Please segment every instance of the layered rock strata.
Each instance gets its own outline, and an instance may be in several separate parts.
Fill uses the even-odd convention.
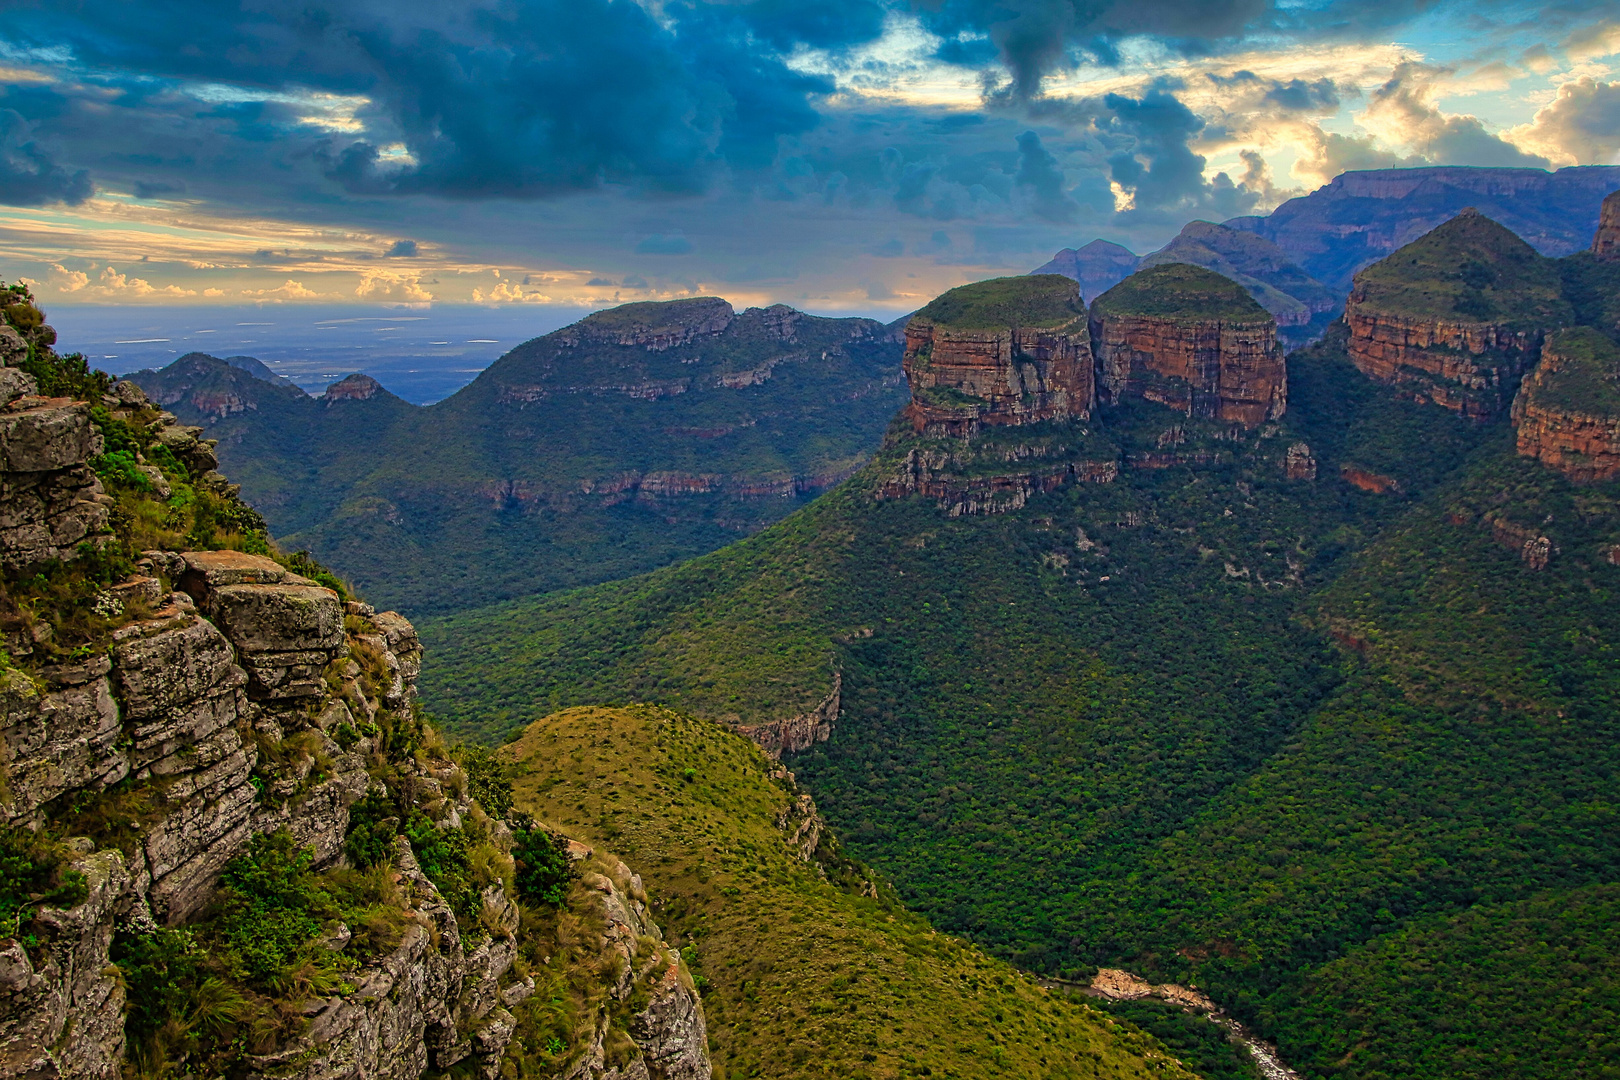
[[[352,807],[369,792],[395,787],[440,830],[478,819],[496,841],[511,832],[471,804],[466,775],[442,754],[385,748],[383,734],[417,726],[415,682],[421,667],[421,645],[406,618],[349,600],[263,557],[236,551],[151,551],[140,557],[135,575],[97,598],[107,611],[135,604],[99,654],[52,663],[14,641],[11,655],[31,666],[0,669],[0,827],[94,831],[68,841],[70,868],[83,876],[86,898],[72,907],[29,910],[27,935],[0,940],[0,1080],[116,1080],[126,1067],[125,1008],[124,975],[111,961],[115,932],[143,936],[193,922],[210,909],[222,870],[258,836],[284,831],[317,871],[343,865]],[[401,834],[378,872],[397,886],[403,934],[381,955],[359,956],[336,993],[280,1003],[301,1018],[235,1059],[240,1076],[284,1080],[414,1080],[429,1068],[496,1080],[517,1025],[513,1012],[536,986],[513,972],[522,915],[500,882],[481,889],[475,925],[460,922]],[[703,1012],[690,978],[651,922],[637,880],[613,864],[601,903],[605,932],[600,970],[613,973],[606,999],[638,1002],[626,1036],[637,1052],[627,1072],[601,1071],[587,1049],[570,1057],[569,1077],[709,1080]],[[80,422],[84,410],[48,404],[60,413],[9,445],[9,465],[67,461],[100,447]],[[202,465],[211,449],[184,431],[174,444]],[[342,951],[352,936],[342,927],[323,946]],[[127,390],[108,407],[145,405]],[[0,558],[22,558],[0,534]]]
[[[1545,333],[1572,321],[1553,265],[1503,227],[1470,209],[1356,275],[1346,308],[1347,350],[1352,363],[1372,380],[1396,387],[1411,399],[1435,403],[1468,418],[1485,419],[1499,415],[1506,407],[1520,375],[1536,361]]]
[[[1132,397],[1156,402],[1192,417],[1239,424],[1249,430],[1285,414],[1287,402],[1286,364],[1277,339],[1276,321],[1237,285],[1213,271],[1184,264],[1166,264],[1141,271],[1093,302],[1089,326],[1104,401],[1116,403]]]
[[[913,396],[905,411],[917,434],[969,438],[987,426],[1018,425],[1089,416],[1094,399],[1090,346],[1083,308],[1074,281],[1055,274],[983,282],[949,291],[913,316],[906,326],[902,366]]]
[[[1023,508],[1034,495],[1053,491],[1072,483],[1109,483],[1118,477],[1119,464],[1116,456],[1054,454],[1052,460],[1040,460],[1044,455],[1008,459],[1018,461],[1018,467],[984,470],[985,462],[980,455],[942,447],[922,447],[909,450],[899,469],[882,483],[876,494],[882,500],[918,495],[933,499],[951,517],[1007,513]]]
[[[1540,364],[1524,381],[1511,410],[1519,455],[1536,459],[1579,483],[1606,480],[1620,473],[1620,348],[1597,330],[1580,328],[1556,333],[1544,346]]]
[[[760,745],[766,755],[778,761],[784,753],[797,753],[829,739],[841,710],[842,674],[835,672],[832,689],[816,707],[804,713],[758,724],[738,726],[737,730]]]

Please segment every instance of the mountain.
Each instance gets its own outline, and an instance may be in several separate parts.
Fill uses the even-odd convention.
[[[1170,263],[1185,263],[1210,269],[1240,284],[1276,319],[1278,326],[1295,335],[1301,344],[1319,335],[1343,303],[1339,295],[1310,276],[1274,244],[1259,235],[1203,221],[1194,221],[1185,226],[1177,237],[1161,249],[1142,258],[1139,269]]]
[[[1114,335],[1109,318],[1157,318],[1165,328],[1223,326],[1241,300],[1257,329],[1233,345],[1241,376],[1264,371],[1266,321],[1243,290],[1151,289],[1150,269],[1091,308],[1091,347],[1124,352],[1122,392],[1039,410],[1043,383],[1003,405],[972,388],[1043,360],[1024,328],[1057,319],[1038,279],[1006,313],[983,363],[949,365],[974,401],[940,395],[929,335],[907,333],[912,405],[862,472],[763,533],[689,562],[631,579],[431,621],[422,630],[441,658],[424,682],[428,704],[453,730],[497,741],[553,709],[594,702],[656,702],[736,727],[785,760],[847,846],[933,921],[1024,967],[1076,982],[1117,979],[1113,968],[1198,987],[1274,1042],[1302,1077],[1546,1078],[1601,1075],[1620,1052],[1620,939],[1612,931],[1620,842],[1612,796],[1620,634],[1620,494],[1587,445],[1541,450],[1576,402],[1561,381],[1614,378],[1613,263],[1579,252],[1547,268],[1468,215],[1412,251],[1397,251],[1368,278],[1396,299],[1434,279],[1431,250],[1468,248],[1484,266],[1470,273],[1494,313],[1574,320],[1610,344],[1552,333],[1553,370],[1532,369],[1522,408],[1464,414],[1354,362],[1350,325],[1291,355],[1260,416],[1224,417],[1221,338],[1187,352],[1170,332]],[[1041,343],[1050,374],[1064,343]]]
[[[1067,248],[1060,251],[1047,263],[1031,272],[1036,275],[1059,274],[1079,282],[1083,297],[1094,297],[1111,288],[1139,268],[1140,258],[1123,246],[1096,238],[1079,249]]]
[[[425,655],[411,622],[356,599],[318,562],[274,550],[259,519],[215,468],[210,446],[140,391],[20,335],[10,318],[44,319],[24,290],[13,290],[0,326],[0,567],[0,779],[0,1079],[110,1080],[117,1076],[320,1080],[457,1075],[485,1080],[701,1080],[729,1076],[1161,1077],[1199,1080],[1157,1039],[1110,1012],[1045,987],[909,912],[867,867],[843,854],[808,796],[754,745],[707,722],[655,709],[577,710],[537,722],[505,756],[447,743],[423,716],[414,685]],[[1231,1075],[1241,1062],[1205,1035],[1190,1048]],[[356,378],[329,406],[376,397],[375,384]],[[1174,1039],[1173,1017],[1147,1015]]]
[[[1226,226],[1258,234],[1275,244],[1315,279],[1342,293],[1358,270],[1414,240],[1470,206],[1504,225],[1545,256],[1562,257],[1588,247],[1597,226],[1600,200],[1620,185],[1620,166],[1577,166],[1548,172],[1541,169],[1445,166],[1428,168],[1350,171],[1307,195],[1288,200],[1267,215],[1230,219]]]
[[[451,398],[428,407],[412,407],[364,376],[352,376],[317,397],[258,377],[244,365],[191,353],[162,370],[129,376],[177,416],[219,440],[219,458],[286,547],[308,549],[343,570],[382,602],[416,612],[447,610],[631,574],[714,548],[774,521],[860,467],[905,394],[900,386],[898,334],[868,319],[819,319],[782,306],[736,313],[723,299],[697,299],[617,307],[515,348]]]

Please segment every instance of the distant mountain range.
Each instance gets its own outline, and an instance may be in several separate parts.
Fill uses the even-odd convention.
[[[364,375],[353,375],[313,398],[252,358],[187,354],[163,369],[128,376],[164,407],[218,439],[220,461],[285,546],[309,549],[351,577],[379,602],[417,612],[446,610],[625,576],[707,551],[774,521],[864,464],[905,395],[899,372],[900,345],[894,331],[872,320],[816,318],[782,306],[736,312],[723,299],[698,299],[617,307],[515,348],[454,396],[430,407],[412,406]]]
[[[1278,321],[1282,335],[1294,345],[1315,338],[1343,306],[1354,274],[1472,206],[1516,233],[1542,254],[1559,258],[1588,246],[1598,222],[1597,209],[1605,194],[1620,186],[1620,166],[1582,166],[1556,170],[1468,167],[1350,171],[1310,194],[1287,201],[1269,215],[1233,218],[1222,224],[1192,221],[1167,246],[1140,258],[1123,246],[1098,239],[1078,248],[1065,248],[1032,273],[1057,273],[1076,279],[1088,302],[1140,268],[1174,260],[1204,266],[1239,281]]]

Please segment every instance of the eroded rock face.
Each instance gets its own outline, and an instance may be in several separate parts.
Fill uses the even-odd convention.
[[[322,396],[324,401],[329,405],[339,401],[349,400],[362,401],[370,399],[383,389],[377,381],[361,373],[354,373],[327,388]]]
[[[102,439],[90,419],[88,406],[81,402],[32,396],[32,378],[7,368],[8,390],[19,391],[0,412],[0,566],[20,567],[53,559],[72,559],[78,544],[105,531],[111,501],[86,462],[102,451]]]
[[[1620,259],[1620,191],[1615,191],[1606,196],[1601,207],[1599,224],[1592,247],[1594,254],[1601,259]]]
[[[766,754],[774,760],[779,760],[784,753],[795,753],[807,749],[816,743],[827,741],[840,714],[842,681],[841,673],[835,673],[831,691],[815,708],[803,714],[759,724],[738,726],[737,730],[759,744]]]
[[[905,329],[906,347],[902,366],[914,395],[905,412],[919,434],[969,438],[986,425],[1015,425],[1090,415],[1094,393],[1088,332],[1083,318],[1053,329],[995,328],[989,329],[943,326],[915,316]]]
[[[583,320],[562,332],[557,339],[568,346],[588,342],[644,347],[653,351],[662,351],[702,337],[722,333],[737,316],[728,301],[714,297],[700,297],[686,300],[625,305]]]
[[[1374,381],[1404,388],[1412,397],[1437,404],[1466,417],[1484,419],[1500,414],[1513,379],[1534,361],[1544,333],[1539,330],[1515,330],[1488,324],[1442,319],[1428,319],[1381,311],[1367,302],[1365,294],[1352,289],[1345,316],[1350,331],[1346,347],[1352,363]]]
[[[1235,322],[1220,319],[1189,321],[1102,312],[1093,322],[1092,331],[1101,379],[1111,402],[1136,396],[1162,404],[1193,417],[1237,423],[1250,430],[1285,413],[1287,398],[1286,368],[1273,319]]]
[[[1525,379],[1512,407],[1518,454],[1534,458],[1578,482],[1596,482],[1620,475],[1620,348],[1596,330],[1580,328],[1555,334],[1545,345],[1539,366]]]
[[[1044,461],[1047,455],[1035,453],[1007,459],[1006,468],[978,474],[969,474],[976,456],[936,447],[911,449],[898,471],[886,480],[876,493],[881,500],[918,495],[932,499],[951,517],[1008,513],[1023,508],[1034,495],[1053,491],[1072,483],[1109,483],[1118,477],[1118,459],[1059,453]]]

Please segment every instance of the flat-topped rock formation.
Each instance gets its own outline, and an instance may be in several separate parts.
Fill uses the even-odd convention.
[[[1048,420],[1088,417],[1095,397],[1085,309],[1075,281],[1059,274],[994,279],[950,290],[917,312],[906,325],[903,367],[913,397],[905,412],[917,433],[968,438],[985,426],[1030,424]]]
[[[1593,252],[1598,258],[1608,260],[1620,259],[1620,191],[1615,191],[1606,196],[1601,206],[1599,224],[1592,247]]]
[[[1346,307],[1350,361],[1373,380],[1398,387],[1408,396],[1441,405],[1466,417],[1483,418],[1498,415],[1508,404],[1515,380],[1535,361],[1545,332],[1573,322],[1573,312],[1563,296],[1556,266],[1503,226],[1470,209],[1358,274]]]
[[[1158,402],[1193,417],[1237,423],[1252,429],[1285,413],[1287,397],[1286,366],[1277,339],[1276,321],[1240,285],[1209,269],[1175,262],[1139,272],[1095,300],[1091,308],[1090,327],[1104,399],[1115,403],[1134,397]]]
[[[1315,319],[1335,310],[1341,297],[1313,278],[1276,245],[1260,235],[1205,221],[1192,221],[1168,245],[1142,258],[1140,269],[1172,263],[1184,263],[1210,269],[1238,283],[1273,316],[1280,327],[1305,327]]]
[[[1546,340],[1539,366],[1525,379],[1511,410],[1517,433],[1518,454],[1531,457],[1579,482],[1606,480],[1620,473],[1620,347],[1596,329],[1580,327],[1559,331]]]

